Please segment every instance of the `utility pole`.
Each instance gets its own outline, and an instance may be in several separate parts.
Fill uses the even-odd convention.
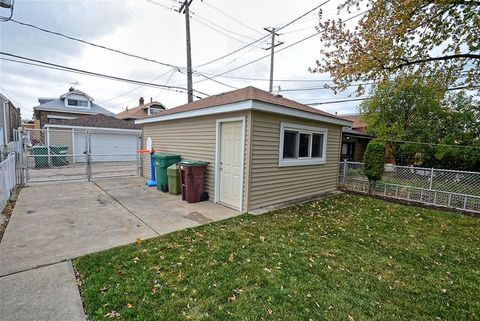
[[[274,52],[275,47],[280,45],[284,43],[280,41],[277,45],[275,42],[275,36],[279,36],[280,35],[275,32],[275,30],[274,26],[271,30],[267,28],[263,29],[270,33],[271,33],[271,47],[269,48],[264,49],[267,50],[271,50],[271,51],[270,73],[269,92],[272,93],[273,89],[273,83],[274,65],[274,58],[275,50]]]
[[[187,61],[187,83],[188,99],[188,103],[193,102],[193,87],[192,70],[191,47],[190,24],[190,19],[189,8],[193,0],[185,0],[178,11],[180,14],[183,10],[183,14],[185,15],[186,37]]]

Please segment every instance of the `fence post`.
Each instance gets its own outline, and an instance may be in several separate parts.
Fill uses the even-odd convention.
[[[50,147],[50,129],[51,128],[47,127],[47,147],[48,161],[48,165],[50,168],[51,164],[51,160]]]
[[[18,163],[19,165],[19,184],[23,186],[26,182],[25,183],[24,168],[24,145],[23,132],[22,128],[19,128],[17,132],[17,145],[18,143],[17,149],[19,157]]]
[[[343,165],[343,170],[342,181],[342,185],[345,185],[346,176],[347,168],[347,161],[345,158]]]
[[[432,190],[433,184],[434,173],[434,169],[432,166],[431,170],[430,177],[429,189]]]
[[[137,176],[139,176],[139,177],[143,174],[142,171],[142,167],[141,169],[142,163],[141,155],[138,151],[137,154]],[[137,134],[137,151],[141,149],[141,135],[139,134]]]
[[[88,130],[86,130],[85,134],[86,142],[85,140],[86,146],[85,152],[86,158],[86,170],[87,180],[90,181],[91,179],[91,167],[90,160],[91,162],[90,155],[90,131]]]

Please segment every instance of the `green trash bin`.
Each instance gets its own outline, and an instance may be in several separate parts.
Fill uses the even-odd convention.
[[[44,168],[49,167],[48,154],[48,150],[47,146],[34,146],[31,148],[31,152],[34,157],[35,167],[38,168]]]
[[[178,164],[173,164],[167,168],[168,184],[168,189],[169,193],[173,195],[177,195],[181,194],[181,193],[180,173]]]
[[[160,152],[155,154],[151,157],[154,159],[156,179],[157,181],[157,189],[167,193],[168,190],[168,183],[167,168],[172,165],[179,162],[181,160],[181,156],[177,154],[169,153],[164,153]]]
[[[68,151],[68,146],[64,145],[50,145],[50,153],[51,157],[52,165],[57,166],[63,166],[68,165],[67,157]]]

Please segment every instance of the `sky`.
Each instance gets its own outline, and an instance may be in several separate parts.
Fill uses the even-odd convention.
[[[168,64],[182,67],[179,71],[173,68],[108,51],[20,25],[14,22],[0,22],[0,51],[80,69],[148,82],[186,87],[186,75],[181,72],[186,64],[185,16],[171,9],[179,7],[178,0],[112,0],[94,1],[66,0],[60,1],[48,0],[16,0],[13,19],[47,29]],[[323,2],[307,0],[247,0],[239,1],[217,0],[194,0],[191,5],[191,16],[192,58],[194,69],[200,73],[217,74],[254,60],[268,54],[269,38],[226,58],[204,66],[200,65],[233,51],[267,34],[263,28],[279,27],[299,16]],[[144,97],[145,101],[156,100],[171,108],[187,103],[187,94],[105,79],[0,60],[0,92],[7,95],[22,110],[22,119],[31,119],[34,106],[38,105],[38,97],[60,97],[74,82],[76,87],[94,98],[94,102],[115,113],[138,106],[139,97]],[[274,87],[282,96],[305,103],[355,98],[350,91],[335,94],[330,90],[281,91],[321,86],[330,79],[328,74],[312,74],[308,69],[315,66],[321,47],[318,35],[289,48],[281,49],[315,33],[315,27],[318,23],[318,10],[293,24],[281,30],[278,40],[285,43],[275,48],[279,51],[275,56]],[[262,80],[246,80],[222,77],[214,78],[228,86],[198,76],[194,76],[194,89],[212,95],[251,85],[268,91],[270,59],[268,57],[223,76],[253,78]],[[328,112],[342,114],[356,112],[357,102],[322,105],[317,108]],[[331,1],[322,7],[324,18],[333,18],[337,16],[336,1]],[[7,10],[0,8],[0,15],[7,15]],[[282,81],[284,80],[307,80],[302,82]]]

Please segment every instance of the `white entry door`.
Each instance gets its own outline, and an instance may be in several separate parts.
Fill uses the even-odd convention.
[[[241,180],[242,152],[243,148],[242,143],[242,130],[243,125],[242,121],[237,121],[233,122],[221,122],[220,157],[220,166],[219,170],[220,174],[219,201],[232,206],[236,208],[240,208],[241,196]]]

